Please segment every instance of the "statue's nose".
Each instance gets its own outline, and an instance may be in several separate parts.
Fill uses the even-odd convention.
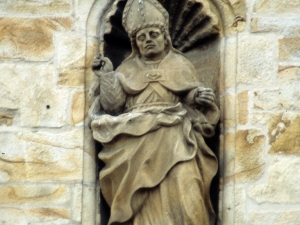
[[[152,41],[150,37],[150,35],[146,35],[146,43],[149,42],[151,42]]]

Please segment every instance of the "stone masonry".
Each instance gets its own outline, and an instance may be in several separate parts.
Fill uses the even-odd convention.
[[[97,192],[98,188],[96,170],[96,153],[87,121],[88,104],[86,94],[94,78],[90,66],[98,47],[100,35],[96,26],[103,26],[104,22],[99,24],[99,18],[113,0],[0,0],[0,205],[0,225],[47,225],[51,224],[64,225],[97,225],[100,220]],[[219,87],[221,108],[220,183],[219,225],[300,225],[300,35],[300,0],[211,0],[212,5],[218,11],[223,22],[222,54],[223,62]]]

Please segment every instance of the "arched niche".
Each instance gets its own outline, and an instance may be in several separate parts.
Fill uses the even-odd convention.
[[[174,47],[182,51],[187,58],[193,63],[198,72],[198,79],[204,83],[209,87],[213,88],[217,94],[222,116],[219,125],[216,136],[208,141],[208,143],[218,157],[220,166],[219,173],[212,185],[212,200],[219,219],[216,224],[234,224],[234,211],[225,211],[225,207],[234,206],[234,184],[230,183],[226,184],[226,170],[225,166],[227,158],[227,153],[224,148],[224,134],[227,129],[223,122],[226,116],[224,105],[224,100],[221,98],[232,79],[235,79],[236,65],[236,56],[234,50],[237,46],[237,33],[239,29],[243,29],[243,22],[245,19],[245,12],[244,1],[236,1],[232,4],[230,0],[186,0],[182,1],[172,0],[159,0],[162,4],[170,13],[170,32]],[[100,53],[99,46],[104,43],[104,55],[109,57],[112,61],[115,68],[129,55],[131,49],[129,40],[124,29],[121,24],[121,18],[126,0],[96,0],[91,9],[87,22],[87,31],[86,74],[85,78],[87,91],[94,79],[94,75],[89,66],[91,62],[91,56],[95,56]],[[105,202],[100,196],[99,185],[96,181],[96,192],[88,195],[94,200],[95,212],[95,217],[90,219],[90,224],[105,225],[109,216]],[[97,161],[97,152],[101,147],[97,142],[93,153],[98,166],[97,170],[101,170],[101,162]],[[84,208],[82,213],[84,218],[88,218],[91,214],[88,209]],[[224,195],[224,188],[226,185],[228,194]],[[94,178],[98,180],[97,173]],[[87,123],[85,128],[89,129]],[[235,104],[231,106],[235,109]]]

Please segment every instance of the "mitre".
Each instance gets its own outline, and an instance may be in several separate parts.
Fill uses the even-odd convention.
[[[128,0],[124,9],[123,14],[123,18],[122,22],[124,27],[126,31],[130,37],[134,37],[136,33],[140,30],[144,28],[153,26],[160,27],[164,27],[168,33],[169,15],[165,8],[156,0]]]

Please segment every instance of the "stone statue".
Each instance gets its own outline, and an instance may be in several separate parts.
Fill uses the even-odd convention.
[[[210,199],[210,184],[217,171],[217,160],[211,149],[207,146],[204,139],[213,136],[215,127],[219,119],[219,111],[215,103],[215,96],[212,89],[206,87],[196,79],[196,70],[189,60],[183,56],[181,52],[172,47],[171,39],[168,30],[169,13],[155,0],[128,0],[123,13],[123,25],[130,38],[132,47],[132,53],[114,72],[110,59],[103,57],[94,59],[92,67],[95,74],[99,77],[91,91],[91,96],[100,91],[90,109],[91,125],[94,139],[102,143],[103,148],[98,157],[106,164],[100,173],[100,186],[104,197],[111,209],[109,225],[212,225],[216,222]]]

